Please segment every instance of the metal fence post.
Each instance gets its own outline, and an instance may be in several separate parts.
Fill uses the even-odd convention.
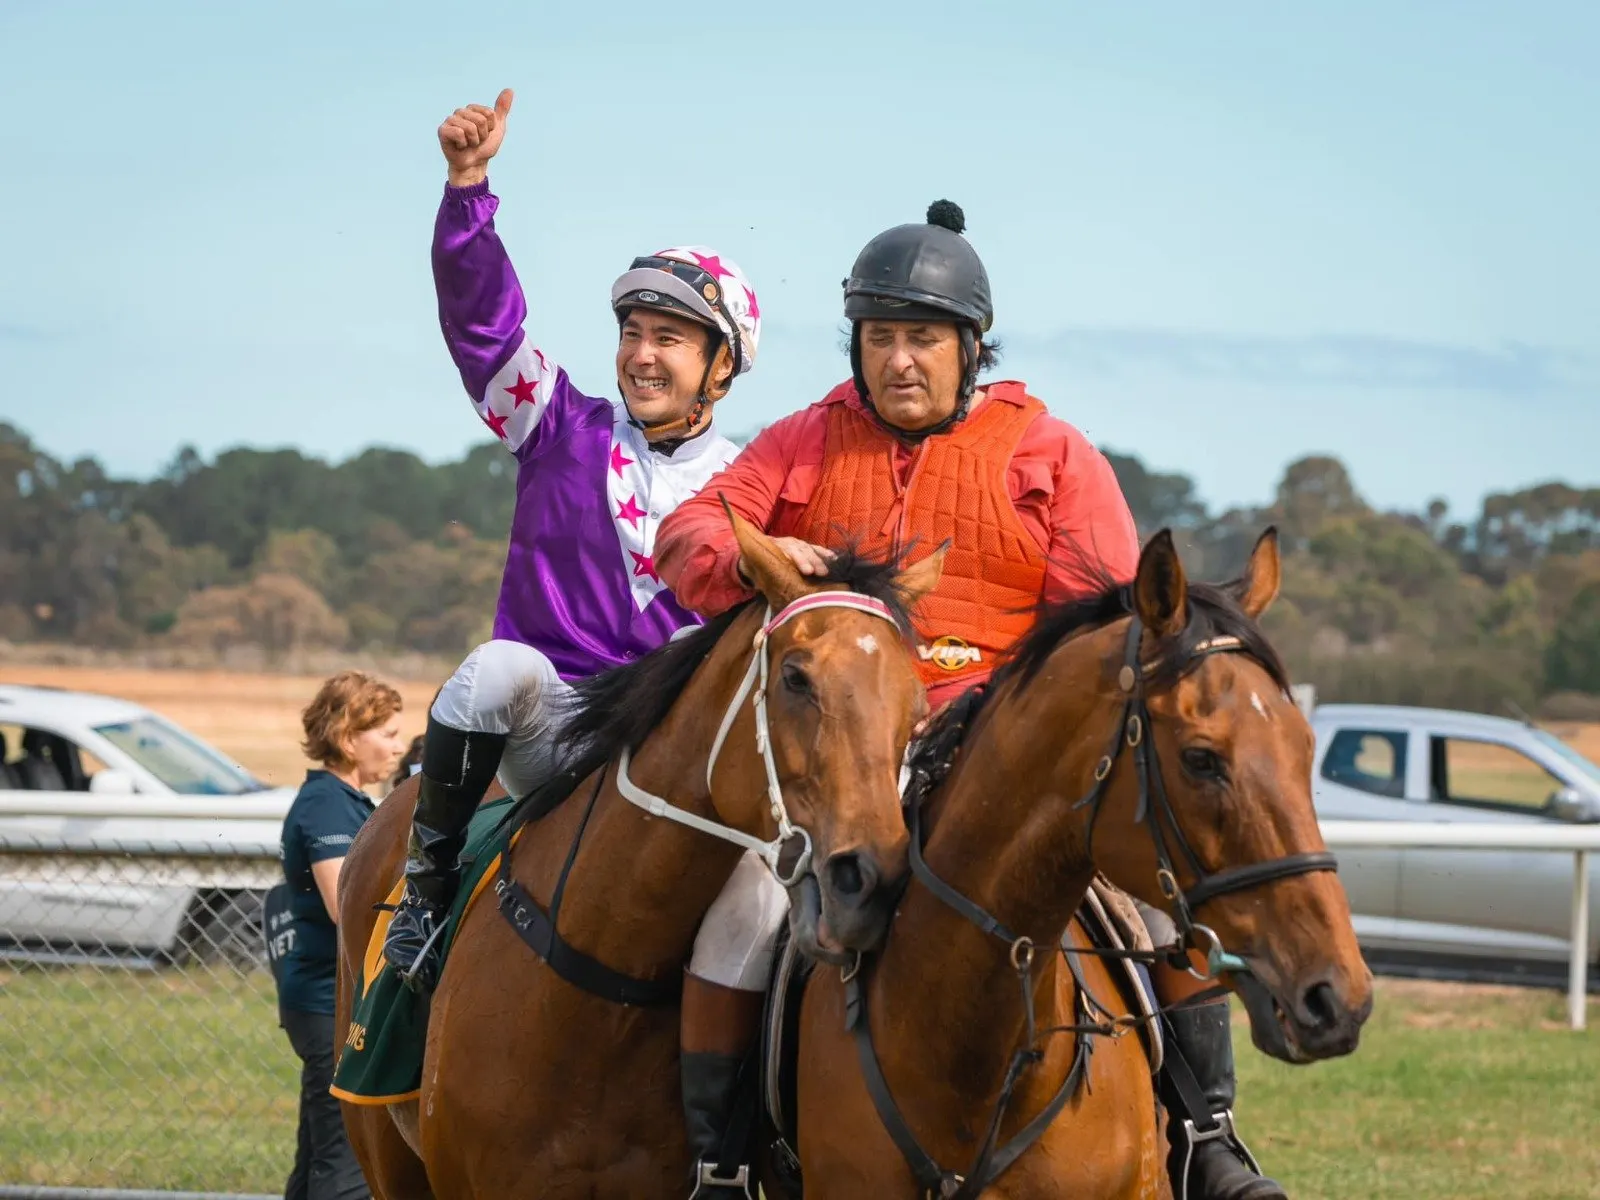
[[[1574,879],[1571,924],[1571,947],[1569,965],[1569,1016],[1571,1029],[1582,1030],[1586,1028],[1589,906],[1589,876],[1588,867],[1589,851],[1581,849],[1574,853]]]

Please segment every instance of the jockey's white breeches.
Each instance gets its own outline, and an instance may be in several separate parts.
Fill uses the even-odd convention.
[[[442,687],[431,708],[433,718],[455,729],[508,735],[497,777],[512,796],[525,795],[554,773],[559,726],[573,691],[542,652],[521,642],[497,639],[481,644],[471,652]]]
[[[555,772],[562,749],[558,734],[573,692],[543,653],[521,642],[497,639],[481,644],[468,655],[440,691],[431,708],[434,719],[459,730],[506,734],[508,739],[498,773],[499,782],[514,796],[526,795]],[[688,970],[702,979],[731,988],[764,990],[771,972],[776,941],[788,911],[788,897],[759,856],[747,850],[701,923]]]

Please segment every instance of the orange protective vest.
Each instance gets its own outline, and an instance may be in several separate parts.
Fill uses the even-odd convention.
[[[830,404],[824,453],[819,478],[793,535],[826,547],[852,539],[864,553],[911,547],[918,558],[951,539],[938,587],[917,605],[914,622],[925,644],[919,648],[919,671],[928,687],[987,676],[996,658],[1031,628],[1046,579],[1047,557],[1015,512],[1007,484],[1008,465],[1025,431],[1046,406],[1019,387],[999,386],[951,432],[928,438],[914,452],[903,489],[895,469],[896,441],[870,418],[843,401]]]

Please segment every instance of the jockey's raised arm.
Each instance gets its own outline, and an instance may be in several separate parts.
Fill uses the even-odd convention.
[[[521,454],[532,452],[543,440],[551,439],[571,396],[565,373],[526,336],[527,303],[520,281],[493,223],[500,200],[490,192],[485,165],[499,148],[511,107],[512,92],[502,91],[493,111],[474,105],[458,111],[441,125],[438,136],[448,164],[448,181],[435,219],[432,260],[441,332],[480,420],[510,449]]]
[[[757,359],[761,313],[754,287],[732,259],[703,244],[680,244],[636,255],[592,303],[613,322],[617,338],[611,379],[588,395],[525,334],[528,301],[493,222],[499,199],[489,191],[487,167],[505,136],[513,98],[509,88],[493,104],[458,107],[437,129],[448,175],[433,234],[432,259],[442,334],[479,417],[517,457],[516,496],[492,638],[475,648],[443,685],[430,708],[405,866],[405,887],[385,933],[384,957],[407,984],[426,993],[438,982],[443,923],[459,883],[464,832],[493,778],[521,797],[552,775],[565,752],[561,724],[574,682],[646,656],[699,619],[666,590],[653,563],[659,522],[738,453],[716,427],[714,411]],[[687,1039],[682,1078],[687,1127],[697,1158],[717,1156],[748,1046],[740,1031],[759,1014],[771,951],[788,902],[782,886],[750,851],[755,867],[734,873],[704,920],[684,982],[680,1013]]]

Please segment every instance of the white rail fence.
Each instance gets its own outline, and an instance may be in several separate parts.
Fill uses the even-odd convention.
[[[1365,848],[1400,849],[1459,849],[1485,852],[1520,850],[1570,854],[1573,858],[1573,879],[1569,943],[1568,1007],[1570,1028],[1581,1031],[1586,1025],[1586,1010],[1590,896],[1589,855],[1600,850],[1600,825],[1526,825],[1328,820],[1320,823],[1324,839],[1334,850]]]
[[[295,1063],[276,1024],[274,991],[262,964],[260,898],[281,876],[276,842],[283,804],[249,799],[137,800],[86,795],[0,796],[0,1046],[6,1050],[9,1083],[0,1099],[0,1197],[87,1195],[110,1184],[151,1190],[220,1185],[261,1195],[283,1177],[293,1153]],[[1600,849],[1600,826],[1325,821],[1321,828],[1329,847],[1544,851],[1573,856],[1568,1015],[1573,1029],[1584,1029],[1590,921],[1589,856]]]

